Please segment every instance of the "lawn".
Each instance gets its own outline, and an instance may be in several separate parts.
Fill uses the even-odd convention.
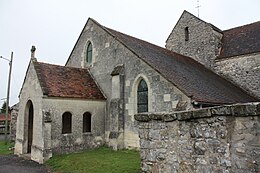
[[[140,173],[140,159],[139,152],[134,150],[124,150],[114,151],[109,148],[102,147],[98,149],[86,151],[80,153],[57,155],[48,160],[45,164],[51,167],[54,172],[61,173],[66,173],[70,172],[77,173],[134,173]]]
[[[9,148],[13,147],[15,145],[12,143],[7,143],[7,144],[6,146],[4,141],[0,141],[0,155],[2,155],[13,154],[13,150],[9,150]]]

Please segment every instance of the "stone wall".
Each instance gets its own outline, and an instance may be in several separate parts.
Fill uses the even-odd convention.
[[[86,149],[90,149],[99,147],[105,144],[105,115],[106,101],[92,100],[88,100],[68,98],[52,98],[48,97],[43,99],[44,127],[44,148],[49,150],[53,153],[51,154],[69,153],[78,151]],[[72,129],[71,133],[66,134],[62,134],[62,115],[66,112],[70,112],[72,115],[72,122],[71,127]],[[83,132],[83,114],[87,112],[91,113],[91,132]]]
[[[216,63],[214,71],[220,75],[225,77],[227,79],[238,85],[245,90],[260,99],[260,53],[254,53],[256,54],[238,56],[236,57],[232,57],[218,60]]]
[[[184,11],[182,15],[177,23],[173,29],[166,42],[166,48],[170,50],[178,53],[192,58],[202,64],[206,67],[240,87],[246,91],[253,96],[260,98],[260,54],[256,53],[218,59],[219,54],[222,46],[222,31],[210,24],[185,11]],[[185,28],[188,28],[188,32],[189,38],[187,41],[185,38]]]
[[[10,130],[10,140],[11,142],[15,142],[16,134],[17,117],[18,116],[19,106],[17,103],[16,105],[11,108],[11,115]]]
[[[260,171],[260,103],[249,103],[245,104],[216,107],[183,112],[163,113],[154,113],[138,114],[134,116],[138,122],[139,126],[140,148],[142,168],[142,172],[165,173],[231,173],[256,173]]]
[[[32,60],[29,66],[27,72],[24,83],[21,90],[19,100],[19,110],[17,119],[15,149],[14,153],[18,155],[26,154],[28,149],[28,127],[29,109],[28,104],[30,100],[32,102],[34,115],[33,116],[33,137],[31,151],[31,159],[42,164],[45,158],[44,155],[45,152],[43,138],[44,140],[44,135],[42,123],[42,99],[41,99],[43,94],[37,76],[36,72],[33,65]]]

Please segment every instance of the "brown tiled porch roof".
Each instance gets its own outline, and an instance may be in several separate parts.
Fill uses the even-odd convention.
[[[87,69],[83,68],[76,68],[56,65],[39,62],[33,60],[33,63],[44,95],[51,97],[56,97],[77,98],[88,99],[101,100],[105,100],[105,97],[92,77]]]

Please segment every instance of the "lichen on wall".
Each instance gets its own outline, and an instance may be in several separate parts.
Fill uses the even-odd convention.
[[[186,172],[198,173],[205,172],[217,172],[256,173],[260,171],[259,161],[260,159],[260,120],[260,103],[249,103],[226,106],[216,107],[191,111],[187,111],[168,113],[147,113],[134,115],[138,123],[139,127],[140,147],[142,171],[147,172],[175,173]]]

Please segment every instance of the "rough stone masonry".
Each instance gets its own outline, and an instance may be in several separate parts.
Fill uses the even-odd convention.
[[[252,103],[223,106],[197,110],[167,113],[144,113],[135,115],[135,120],[138,120],[140,141],[141,167],[142,172],[163,173],[238,173],[255,173],[260,172],[260,102]]]

